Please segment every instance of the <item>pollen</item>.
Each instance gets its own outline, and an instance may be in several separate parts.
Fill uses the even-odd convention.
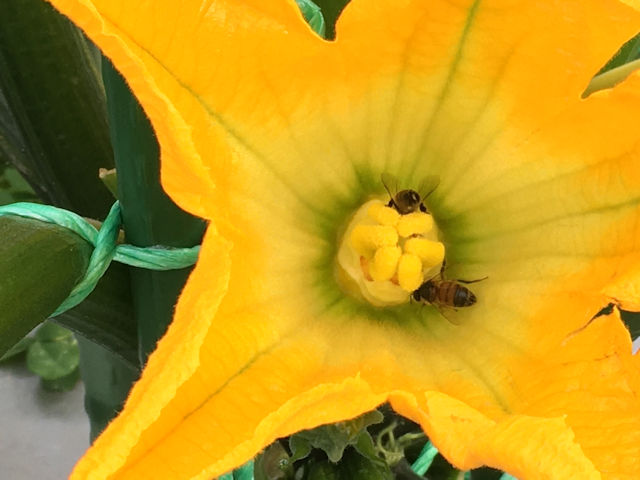
[[[425,233],[432,229],[433,225],[433,220],[430,214],[421,212],[415,212],[404,215],[402,215],[397,224],[397,231],[400,236],[405,238],[414,235],[420,235]]]
[[[350,238],[352,246],[360,255],[370,258],[374,255],[376,250],[382,247],[389,246],[395,246],[398,242],[398,235],[397,231],[393,226],[385,225],[377,225],[357,225],[353,230]]]
[[[376,305],[390,305],[404,303],[409,301],[411,293],[418,289],[425,279],[433,277],[439,271],[445,256],[445,248],[443,243],[439,241],[433,218],[428,213],[419,211],[404,214],[378,200],[372,200],[363,205],[355,214],[345,233],[346,242],[341,246],[338,255],[338,262],[367,300]]]
[[[374,220],[381,225],[396,226],[401,217],[399,213],[393,208],[384,205],[380,203],[373,203],[370,207],[368,211],[368,215]]]
[[[398,263],[402,255],[402,250],[397,246],[385,246],[378,249],[375,253],[372,261],[369,266],[369,271],[371,278],[375,281],[382,281],[391,280],[398,268]]]
[[[423,267],[421,259],[416,255],[404,253],[400,258],[398,262],[397,273],[397,277],[399,286],[408,292],[412,292],[420,287],[423,281]]]
[[[445,253],[444,245],[440,242],[418,237],[413,237],[406,240],[404,244],[404,250],[406,253],[415,255],[428,267],[442,263],[444,259]]]

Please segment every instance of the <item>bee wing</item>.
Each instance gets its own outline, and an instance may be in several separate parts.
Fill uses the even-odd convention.
[[[422,201],[425,201],[436,189],[440,183],[440,175],[428,175],[422,180],[416,190],[420,195]]]
[[[398,190],[398,182],[397,178],[388,172],[381,173],[381,180],[383,184],[391,199],[393,199]]]
[[[458,315],[451,315],[451,311],[447,311],[447,308],[449,307],[443,306],[438,306],[439,313],[450,323],[453,325],[458,326],[462,324],[462,321]],[[456,313],[456,309],[449,309],[454,311]],[[448,312],[446,314],[445,311],[446,311]]]

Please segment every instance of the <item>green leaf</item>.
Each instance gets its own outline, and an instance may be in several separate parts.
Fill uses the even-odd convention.
[[[293,474],[292,461],[287,452],[280,442],[278,441],[270,445],[260,454],[256,457],[254,468],[254,476],[255,480],[283,480],[293,478]]]
[[[4,353],[53,312],[67,296],[77,281],[84,275],[92,249],[90,245],[74,233],[62,227],[34,220],[15,217],[0,217],[0,308],[0,356]]]
[[[345,449],[351,445],[355,445],[360,439],[361,435],[369,425],[380,423],[383,419],[383,415],[376,410],[374,410],[352,420],[321,426],[314,429],[302,431],[290,437],[290,447],[293,453],[292,462],[306,457],[309,454],[311,447],[323,450],[331,462],[337,462],[341,459]]]
[[[28,184],[15,168],[11,167],[8,163],[4,163],[0,154],[0,205],[23,201],[34,202],[38,200],[36,195]]]
[[[359,454],[366,458],[370,461],[374,463],[379,463],[384,464],[385,462],[379,457],[371,435],[365,430],[361,431],[361,432],[353,446]]]
[[[393,480],[393,476],[390,469],[384,462],[374,461],[360,455],[354,449],[348,449],[339,465],[340,480]]]
[[[338,466],[335,465],[327,461],[312,462],[309,467],[309,473],[306,479],[309,480],[340,480],[341,478]]]
[[[471,471],[471,480],[501,480],[503,473],[499,470],[487,467],[483,467],[481,468],[475,469]]]
[[[34,373],[35,373],[45,380],[53,380],[70,375],[79,366],[79,353],[76,339],[70,331],[53,323],[47,322],[36,332],[35,341],[28,349],[27,354],[27,367]]]
[[[28,348],[35,340],[33,336],[28,336],[23,338],[0,357],[0,363],[11,359],[25,352]]]
[[[310,0],[295,0],[305,19],[314,31],[324,38],[326,31],[326,27],[323,15],[321,9],[314,3]]]
[[[113,159],[106,116],[104,92],[93,51],[79,30],[47,3],[40,0],[1,0],[0,5],[0,141],[0,156],[11,162],[25,177],[42,200],[90,217],[102,218],[107,212],[113,198],[97,176],[99,167],[113,168]]]
[[[609,70],[616,68],[640,58],[640,33],[639,33],[625,43],[597,74],[601,74]]]
[[[582,95],[585,98],[597,91],[613,87],[628,77],[631,73],[640,68],[640,34],[637,34],[623,45],[619,50],[592,79]]]
[[[54,318],[53,321],[61,325],[88,340],[100,346],[118,358],[127,365],[129,369],[135,371],[140,369],[138,350],[137,328],[133,314],[129,268],[123,264],[112,263],[106,273],[100,280],[94,291],[80,304],[72,309]]]
[[[292,451],[291,462],[294,462],[306,458],[311,452],[313,448],[309,435],[293,434],[289,439],[289,447]]]
[[[640,337],[640,313],[635,312],[621,311],[622,319],[629,330],[632,339],[634,340]]]
[[[326,25],[326,38],[331,39],[335,38],[335,25],[340,14],[345,7],[349,2],[349,0],[315,0],[315,2],[320,8],[323,14]]]

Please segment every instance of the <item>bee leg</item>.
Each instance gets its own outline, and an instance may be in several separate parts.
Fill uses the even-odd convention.
[[[458,279],[455,281],[466,284],[470,284],[482,281],[487,279],[489,277],[487,276],[481,278],[473,280],[468,280]]]
[[[440,271],[440,275],[442,279],[443,275],[443,274],[446,267],[446,258],[444,258],[442,263]]]

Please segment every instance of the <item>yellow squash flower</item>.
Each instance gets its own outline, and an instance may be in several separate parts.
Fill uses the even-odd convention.
[[[489,464],[523,479],[640,479],[640,364],[617,310],[586,323],[608,304],[640,309],[640,75],[634,74],[614,88],[580,98],[591,78],[624,41],[640,31],[640,14],[631,1],[354,0],[339,18],[336,41],[321,40],[305,23],[293,0],[50,0],[88,34],[122,72],[149,115],[161,144],[163,186],[185,210],[210,220],[200,259],[177,305],[174,320],[120,414],[77,465],[72,479],[210,479],[242,464],[274,440],[300,430],[357,416],[387,401],[399,413],[419,423],[444,456],[461,470]],[[409,301],[413,288],[435,276],[444,256],[446,279],[486,279],[468,286],[478,301],[457,311],[441,302]],[[397,177],[398,187],[417,190],[424,179],[437,178],[435,190],[425,201],[428,211],[408,220],[383,206],[390,199],[382,184],[383,173]]]

